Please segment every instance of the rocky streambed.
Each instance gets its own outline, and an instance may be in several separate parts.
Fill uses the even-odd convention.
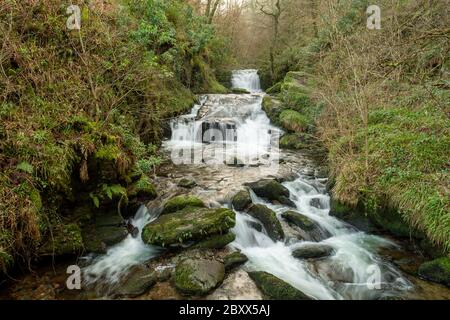
[[[165,160],[152,179],[159,197],[143,204],[129,221],[132,228],[108,229],[110,221],[100,223],[95,235],[103,234],[100,249],[76,259],[72,257],[38,267],[31,273],[20,277],[0,293],[0,298],[29,299],[296,299],[450,299],[450,291],[445,285],[445,274],[441,285],[418,278],[419,267],[426,259],[409,242],[393,238],[374,227],[358,229],[360,225],[369,226],[369,222],[353,224],[341,220],[342,212],[334,207],[327,190],[327,172],[320,149],[285,150],[278,147],[277,140],[284,133],[272,125],[261,107],[264,94],[260,92],[256,71],[235,72],[235,82],[252,94],[205,95],[191,113],[171,122],[171,137],[164,145]],[[68,264],[81,266],[82,285],[80,290],[71,290],[66,286]],[[121,239],[106,241],[121,231]]]

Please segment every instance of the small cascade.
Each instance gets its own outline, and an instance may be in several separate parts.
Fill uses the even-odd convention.
[[[233,71],[232,76],[232,87],[236,89],[244,89],[250,92],[261,92],[260,77],[259,79],[258,71],[253,69],[249,69],[247,70],[237,70]]]

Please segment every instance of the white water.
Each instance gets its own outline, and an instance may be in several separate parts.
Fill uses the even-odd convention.
[[[276,212],[287,235],[286,240],[275,242],[270,239],[265,231],[259,232],[247,223],[258,221],[243,212],[236,212],[236,225],[232,230],[236,235],[236,240],[229,246],[242,252],[250,259],[244,267],[248,270],[260,270],[268,272],[284,280],[314,299],[373,299],[392,294],[398,295],[411,288],[411,284],[391,265],[376,255],[377,248],[396,245],[380,237],[366,234],[329,215],[330,201],[324,186],[326,179],[313,179],[299,174],[295,181],[283,183],[290,190],[290,197],[296,206],[295,210],[315,221],[329,235],[321,241],[333,247],[336,253],[328,258],[319,260],[314,267],[311,262],[297,259],[292,256],[292,251],[308,242],[292,237],[292,231],[280,216],[283,212],[293,209],[280,205],[273,205],[252,194],[253,202],[264,204]],[[273,142],[273,132],[278,132],[261,109],[262,94],[252,95],[208,95],[203,97],[200,103],[194,107],[191,113],[172,122],[172,139],[164,145],[170,152],[182,148],[194,148],[202,157],[211,156],[211,148],[218,145],[232,146],[233,154],[243,159],[249,155],[271,154],[279,151]],[[143,205],[132,221],[139,229],[139,235],[136,239],[129,236],[122,242],[110,248],[106,254],[92,259],[91,264],[83,270],[87,284],[103,279],[112,284],[117,283],[127,272],[133,266],[147,261],[160,253],[160,248],[146,245],[142,242],[140,232],[145,225],[157,218],[156,214],[151,214]],[[214,142],[204,143],[202,126],[204,122],[211,123],[212,119],[220,124],[233,123],[237,137],[225,135]],[[255,71],[234,71],[233,86],[255,90],[259,87],[259,80]],[[319,198],[321,210],[310,204],[312,198]],[[245,177],[245,171],[239,171],[240,180],[253,177]],[[375,277],[378,269],[380,277]],[[299,172],[304,168],[298,167]]]
[[[157,218],[157,214],[151,214],[146,206],[141,206],[131,221],[132,224],[139,229],[139,234],[135,238],[130,235],[120,243],[109,248],[106,254],[95,257],[87,257],[89,265],[82,270],[84,275],[84,282],[88,285],[103,281],[112,284],[119,282],[132,266],[143,263],[156,256],[160,253],[161,248],[144,244],[141,238],[141,233],[144,226]]]
[[[233,71],[232,76],[232,87],[236,89],[244,89],[250,92],[261,92],[260,79],[257,70],[249,69],[247,70],[237,70]]]
[[[324,268],[319,274],[314,274],[306,261],[302,261],[292,256],[292,251],[309,242],[295,239],[283,242],[274,242],[269,238],[264,230],[260,232],[250,226],[247,222],[256,220],[243,212],[237,212],[236,227],[232,230],[236,235],[236,240],[230,245],[245,254],[249,259],[246,267],[250,270],[266,271],[284,280],[311,297],[318,299],[373,299],[389,294],[399,294],[403,291],[411,289],[411,284],[391,265],[383,261],[374,253],[378,247],[396,246],[395,244],[383,238],[363,233],[329,215],[329,197],[312,186],[306,178],[300,177],[294,181],[283,184],[291,191],[291,198],[295,203],[297,207],[296,211],[312,219],[328,232],[331,236],[321,242],[332,246],[337,252],[327,260],[322,260]],[[253,194],[254,202],[264,204],[276,212],[281,221],[280,214],[293,208],[268,203]],[[320,198],[323,209],[318,209],[310,205],[310,200],[315,197]],[[321,190],[326,190],[318,181],[314,181],[315,186],[319,185]],[[340,279],[339,273],[346,275],[347,281]],[[380,277],[372,277],[379,269]],[[332,273],[326,272],[331,267]]]

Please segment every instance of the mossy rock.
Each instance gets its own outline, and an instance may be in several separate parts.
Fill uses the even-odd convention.
[[[249,191],[245,189],[238,192],[232,199],[232,205],[234,209],[239,211],[243,211],[247,208],[252,204],[252,200]]]
[[[311,219],[306,216],[294,211],[288,211],[281,214],[282,218],[288,222],[291,225],[298,227],[297,231],[299,232],[301,238],[308,241],[320,241],[327,238],[331,236],[331,234],[327,230],[320,227],[321,226]]]
[[[223,208],[217,209],[213,209],[190,206],[174,213],[171,213],[160,216],[157,220],[145,226],[142,234],[142,238],[145,243],[161,246],[181,246],[187,242],[198,242],[212,236],[225,233],[235,225],[235,213],[228,209]]]
[[[284,240],[284,232],[282,228],[281,224],[277,217],[275,212],[267,207],[261,204],[254,204],[249,208],[248,213],[249,215],[257,219],[262,223],[268,234],[270,238],[274,241]]]
[[[245,184],[252,189],[255,193],[257,195],[260,197],[286,205],[293,207],[296,205],[289,199],[290,194],[289,190],[277,181],[272,179],[263,179],[256,182],[249,183]]]
[[[145,175],[142,175],[141,177],[128,188],[128,197],[129,199],[136,198],[141,200],[144,199],[149,199],[149,200],[157,198],[157,194],[156,190],[149,177]]]
[[[53,255],[58,256],[76,254],[83,252],[83,240],[80,227],[74,223],[68,224],[60,224],[56,226],[52,231],[52,235],[43,245],[39,250],[38,253],[41,256],[51,256]]]
[[[294,250],[292,254],[295,258],[302,259],[315,259],[327,257],[333,254],[336,251],[331,246],[323,244],[317,243],[313,243],[309,244],[305,244],[302,246]]]
[[[279,125],[279,116],[283,110],[283,107],[282,102],[270,96],[264,96],[262,103],[262,108],[269,118],[275,125]]]
[[[184,260],[177,264],[174,276],[174,284],[177,290],[183,294],[199,296],[205,295],[222,283],[225,275],[225,268],[223,264],[215,260],[197,259],[189,259]]]
[[[284,149],[299,150],[306,149],[309,147],[306,141],[305,140],[303,135],[295,134],[284,134],[280,140],[280,147]]]
[[[194,179],[183,178],[178,182],[178,186],[183,188],[190,189],[191,189],[198,185],[197,184]]]
[[[309,121],[307,117],[297,111],[288,109],[281,112],[280,117],[279,115],[280,122],[283,128],[291,132],[303,132],[307,131],[309,125]]]
[[[264,295],[270,299],[277,300],[312,300],[311,298],[299,290],[295,288],[286,282],[280,279],[269,273],[261,271],[256,272],[250,272],[248,273],[250,277],[261,291]]]
[[[192,207],[205,207],[205,205],[202,200],[194,196],[188,195],[181,195],[172,198],[168,201],[166,202],[162,211],[162,214],[166,214],[175,212],[183,209],[189,206]]]
[[[293,224],[306,231],[311,231],[315,229],[317,225],[314,221],[306,216],[301,214],[294,211],[288,211],[281,214],[281,216],[289,223]]]
[[[225,247],[230,243],[234,241],[236,237],[234,233],[230,232],[227,233],[222,235],[223,234],[214,235],[204,240],[193,246],[194,248],[209,249],[220,249]]]
[[[248,257],[245,255],[239,252],[234,252],[224,257],[224,260],[225,270],[229,271],[233,269],[238,266],[242,265],[248,261]]]
[[[269,94],[276,94],[281,92],[282,82],[279,82],[277,83],[271,87],[266,90],[266,93]]]
[[[418,272],[420,276],[427,280],[435,282],[440,283],[450,288],[450,258],[446,257],[442,257],[428,262],[423,263],[419,268]]]
[[[239,88],[233,88],[231,89],[232,93],[237,94],[250,94],[250,93],[247,89]]]

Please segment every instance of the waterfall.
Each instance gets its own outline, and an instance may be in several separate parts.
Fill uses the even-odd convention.
[[[238,89],[244,89],[250,92],[261,92],[260,79],[257,70],[249,69],[247,70],[237,70],[233,71],[232,76],[232,87]]]

